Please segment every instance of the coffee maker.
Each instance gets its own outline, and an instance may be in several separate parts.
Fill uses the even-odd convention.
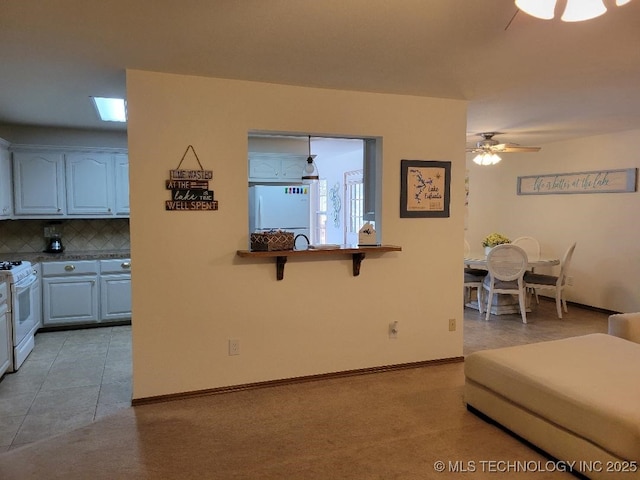
[[[45,229],[46,246],[45,253],[61,253],[65,250],[61,239],[62,233],[62,227],[60,222],[51,222]]]

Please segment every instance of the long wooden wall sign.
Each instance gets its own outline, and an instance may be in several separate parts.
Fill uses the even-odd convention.
[[[571,173],[566,173],[524,176],[518,176],[517,195],[569,194],[609,193],[632,192],[637,191],[637,167],[628,169],[605,170]]]
[[[169,211],[211,211],[218,210],[218,201],[214,199],[214,192],[209,189],[209,182],[213,177],[213,172],[210,170],[204,170],[195,151],[191,145],[189,145],[176,170],[170,170],[170,177],[165,183],[165,188],[171,191],[171,200],[165,201],[165,209]],[[200,168],[199,170],[181,170],[180,167],[189,149],[192,150]]]

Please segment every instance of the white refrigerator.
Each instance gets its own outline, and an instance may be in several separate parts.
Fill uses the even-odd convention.
[[[252,233],[277,229],[293,232],[294,235],[303,234],[311,241],[310,232],[311,215],[310,208],[310,190],[308,185],[275,186],[267,185],[258,185],[249,187],[249,231]]]

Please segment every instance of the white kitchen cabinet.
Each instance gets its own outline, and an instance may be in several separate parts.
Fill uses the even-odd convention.
[[[66,189],[67,211],[68,215],[110,215],[114,212],[115,190],[115,180],[114,175],[115,169],[113,156],[108,153],[98,153],[85,152],[81,153],[68,153],[65,158],[66,176]]]
[[[11,168],[11,156],[8,147],[9,143],[0,139],[0,219],[7,219],[11,217],[13,213],[13,194]]]
[[[46,215],[51,216],[60,216],[66,214],[65,203],[65,195],[64,156],[61,152],[31,151],[16,151],[13,156],[14,204],[14,211],[16,216]]]
[[[99,286],[98,280],[99,266],[98,261],[90,260],[54,262],[48,262],[42,263],[43,315],[43,326],[83,324],[97,323],[99,319],[99,298],[98,294]]]
[[[131,319],[131,262],[129,258],[119,259],[44,262],[40,264],[42,273],[43,327],[64,325],[69,326]]]
[[[306,165],[307,155],[277,154],[253,153],[249,155],[249,181],[256,182],[300,183],[303,170]]]
[[[116,216],[129,217],[129,190],[128,155],[118,150],[87,148],[17,146],[13,148],[13,218],[56,218],[60,217],[79,218],[106,218]],[[2,187],[2,165],[0,161],[0,187]],[[0,196],[0,210],[2,206],[2,189]]]
[[[129,169],[128,154],[115,154],[115,214],[128,216],[130,212],[129,199]]]
[[[130,275],[131,264],[130,259],[111,259],[100,261],[100,317],[101,321],[131,319],[131,273]]]

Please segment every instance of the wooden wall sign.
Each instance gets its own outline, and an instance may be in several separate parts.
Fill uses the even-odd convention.
[[[518,195],[570,194],[605,193],[633,192],[637,191],[637,168],[608,170],[567,173],[536,175],[518,177],[517,190]]]
[[[171,200],[165,201],[165,209],[169,211],[209,211],[218,210],[218,201],[214,199],[214,194],[213,190],[209,190],[209,182],[213,177],[213,172],[210,170],[204,170],[195,151],[191,145],[189,145],[176,170],[170,170],[170,177],[165,183],[165,188],[171,191]],[[190,148],[192,150],[200,168],[199,170],[181,170],[180,167]]]

